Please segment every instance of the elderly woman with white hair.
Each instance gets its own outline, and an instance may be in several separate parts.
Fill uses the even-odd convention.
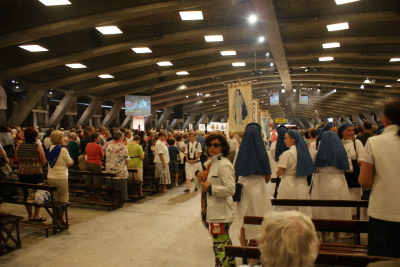
[[[298,211],[290,210],[292,211],[271,212],[266,215],[261,226],[261,231],[257,240],[261,255],[261,260],[264,267],[309,267],[313,266],[318,254],[320,242],[317,235],[315,228],[310,218]]]

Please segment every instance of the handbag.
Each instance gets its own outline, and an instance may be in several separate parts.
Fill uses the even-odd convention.
[[[358,184],[358,179],[360,172],[360,167],[358,164],[357,159],[351,161],[353,166],[353,173],[345,172],[346,183],[347,182],[349,188],[357,188],[361,187],[359,183]],[[358,159],[357,148],[356,150],[355,140],[353,140],[354,149],[355,149],[357,156]]]
[[[236,176],[235,183],[235,193],[232,198],[233,198],[234,203],[235,202],[240,202],[241,200],[241,196],[243,185],[244,184],[238,183],[238,176]]]
[[[50,202],[51,198],[49,191],[43,190],[37,190],[34,197],[34,201],[35,203],[41,205]]]
[[[86,154],[85,153],[81,155],[78,158],[78,166],[81,171],[83,171],[87,170]]]

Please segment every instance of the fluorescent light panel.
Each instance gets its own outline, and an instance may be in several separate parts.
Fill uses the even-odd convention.
[[[245,62],[234,62],[233,61],[232,66],[237,67],[245,66],[246,65]]]
[[[188,20],[203,20],[203,16],[202,11],[183,11],[179,12],[180,16],[183,21]]]
[[[322,47],[325,49],[331,48],[335,48],[340,47],[340,43],[338,42],[331,42],[333,43],[328,43],[322,44]]]
[[[400,79],[397,79],[398,82],[400,82]]]
[[[136,48],[132,48],[132,50],[136,53],[152,53],[152,50],[150,48],[146,47],[140,47]]]
[[[340,23],[327,25],[328,32],[329,31],[336,31],[349,29],[349,26],[347,22],[343,22],[345,23]]]
[[[335,0],[336,4],[339,5],[345,4],[358,1],[360,0]]]
[[[391,85],[385,85],[386,88],[391,88],[393,86]]]
[[[114,76],[109,74],[102,74],[97,77],[105,79],[114,78]]]
[[[400,61],[400,58],[392,58],[391,57],[390,62],[396,62]]]
[[[209,36],[204,36],[206,42],[222,42],[223,40],[223,36],[221,35],[207,35]]]
[[[172,66],[173,64],[171,62],[167,61],[161,61],[163,62],[158,62],[157,65],[160,66]]]
[[[49,51],[49,50],[39,45],[20,45],[19,47],[26,50],[30,52],[38,52]]]
[[[190,74],[186,71],[179,71],[181,72],[176,72],[177,75],[188,75]]]
[[[122,34],[122,31],[116,26],[103,26],[99,27],[96,27],[97,30],[101,32],[101,33],[105,35],[118,34]]]
[[[332,57],[321,57],[320,56],[319,61],[331,61],[335,59]]]
[[[70,1],[66,0],[38,0],[42,3],[47,6],[51,6],[64,5],[70,5],[71,3]]]
[[[79,63],[73,63],[69,64],[64,64],[68,67],[73,68],[86,68],[88,67],[84,65]]]
[[[236,55],[236,51],[232,51],[234,50],[230,51],[220,51],[221,55],[224,56],[231,56]]]

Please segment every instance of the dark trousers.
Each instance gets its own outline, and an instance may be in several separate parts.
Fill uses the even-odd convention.
[[[394,222],[381,220],[370,217],[369,220],[368,246],[368,254],[370,255],[392,257],[400,257],[400,222]]]

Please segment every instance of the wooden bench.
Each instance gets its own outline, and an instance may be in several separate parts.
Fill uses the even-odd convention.
[[[357,266],[363,267],[368,265],[369,263],[379,261],[385,261],[389,260],[394,261],[398,261],[398,258],[385,257],[375,256],[370,256],[363,253],[357,253],[337,252],[320,250],[316,260],[316,264],[324,264],[346,266]],[[248,259],[252,258],[255,259],[260,259],[260,252],[258,247],[251,247],[229,246],[225,246],[225,252],[227,256],[236,257],[241,257],[246,265]]]
[[[369,202],[366,200],[356,200],[358,201],[350,200],[326,200],[304,199],[271,199],[272,206],[298,206],[321,207],[355,207],[357,210],[356,220],[360,220],[360,208],[367,208]],[[354,238],[354,243],[359,245],[360,241],[360,233],[355,233]]]
[[[44,229],[46,234],[46,239],[48,236],[48,230],[52,229],[54,234],[69,228],[68,221],[68,211],[67,213],[68,204],[66,203],[55,202],[53,199],[54,192],[57,191],[57,188],[52,186],[46,185],[33,184],[14,182],[0,181],[0,185],[5,186],[10,186],[26,190],[45,190],[50,192],[51,197],[50,201],[46,203],[40,204],[29,202],[24,201],[23,198],[12,200],[6,200],[5,202],[16,204],[25,205],[36,207],[44,208],[50,216],[52,220],[52,223],[43,223],[28,221],[21,221],[20,224],[21,225]]]
[[[158,194],[160,191],[160,180],[159,178],[155,178],[155,165],[144,165],[143,168],[143,192],[149,193],[151,195]]]
[[[0,214],[0,255],[2,255],[17,249],[21,248],[21,241],[19,228],[19,224],[23,217],[9,214]]]
[[[139,187],[144,185],[142,184],[144,183],[137,183],[134,178],[134,174],[138,172],[137,171],[136,169],[128,168],[128,172],[132,174],[132,180],[128,180],[127,184],[128,186],[128,198],[133,201],[139,200],[144,198],[143,194],[141,197],[139,194]]]
[[[113,179],[117,174],[106,172],[74,171],[70,170],[68,179],[69,183],[70,202],[74,202],[79,203],[93,205],[98,205],[107,207],[109,211],[114,210],[119,207],[120,207],[122,202],[121,197],[120,190],[111,183],[111,186],[106,186],[105,180],[102,184],[102,186],[90,186],[86,185],[87,176],[92,176]]]

